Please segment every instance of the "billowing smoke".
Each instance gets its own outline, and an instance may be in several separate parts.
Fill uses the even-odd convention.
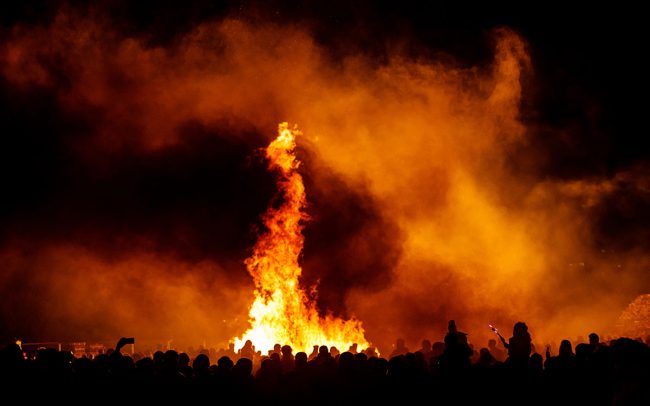
[[[221,343],[244,330],[253,287],[243,265],[261,225],[259,221],[276,190],[259,150],[269,142],[280,120],[298,124],[305,135],[299,142],[311,218],[305,231],[304,284],[317,285],[320,308],[363,320],[369,340],[386,349],[398,335],[414,343],[426,336],[439,339],[447,320],[453,318],[479,342],[489,321],[507,330],[517,320],[527,320],[535,337],[544,340],[608,330],[629,301],[648,288],[647,212],[650,190],[643,160],[633,160],[608,171],[577,170],[563,160],[582,147],[580,133],[569,125],[550,125],[539,120],[535,103],[541,80],[525,37],[506,27],[489,30],[489,56],[473,63],[419,49],[401,35],[377,52],[353,53],[323,41],[310,25],[234,15],[184,25],[169,38],[152,37],[118,21],[102,8],[84,10],[62,7],[40,24],[14,24],[2,34],[0,94],[3,120],[11,130],[4,134],[0,175],[5,192],[1,208],[1,335],[20,335],[30,339],[103,339],[128,334],[156,340]]]

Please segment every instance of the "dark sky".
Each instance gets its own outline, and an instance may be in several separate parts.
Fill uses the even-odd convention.
[[[291,22],[304,25],[335,62],[353,54],[363,54],[379,65],[385,62],[390,44],[405,39],[412,57],[451,58],[461,66],[487,65],[493,56],[491,30],[506,25],[522,35],[528,43],[536,79],[526,90],[522,108],[523,121],[536,130],[530,142],[522,146],[521,161],[515,153],[508,165],[550,179],[568,179],[610,175],[633,166],[647,167],[650,150],[646,145],[645,98],[647,81],[646,29],[639,10],[619,2],[605,6],[567,7],[560,2],[481,3],[477,6],[458,2],[374,1],[273,2],[149,1],[106,1],[92,6],[123,38],[135,38],[155,47],[169,47],[199,24],[233,15],[251,21]],[[56,88],[67,84],[64,72],[54,86],[19,87],[0,74],[0,186],[0,248],[16,241],[27,241],[31,247],[62,240],[82,245],[112,261],[132,249],[135,241],[145,241],[149,250],[172,253],[185,262],[214,258],[232,265],[239,278],[247,278],[242,263],[255,240],[255,227],[276,189],[257,149],[265,146],[269,138],[245,122],[219,122],[209,126],[191,121],[176,129],[185,142],[145,153],[135,147],[115,148],[104,153],[78,154],[88,134],[98,133],[103,111],[71,111],[60,106]],[[398,227],[382,215],[363,189],[352,190],[333,173],[320,175],[330,187],[325,191],[313,186],[307,159],[304,168],[314,221],[308,230],[305,257],[314,264],[306,275],[308,281],[320,280],[324,306],[337,310],[345,291],[341,286],[385,284],[400,252],[382,230],[392,229],[391,238],[401,239]],[[632,190],[599,208],[597,222],[605,240],[648,247],[648,196]],[[0,43],[2,47],[16,25],[36,29],[49,25],[62,6],[90,11],[85,2],[21,1],[0,4]],[[359,232],[369,237],[382,254],[362,263],[348,262],[349,244]],[[0,319],[0,337],[9,334],[17,322]],[[570,139],[546,136],[570,128]],[[328,275],[329,269],[346,269],[336,277]],[[25,297],[0,299],[16,305]],[[22,322],[19,327],[37,335]],[[96,165],[86,165],[90,155]]]
[[[643,74],[647,67],[643,53],[644,25],[639,11],[630,4],[577,6],[568,6],[559,2],[536,2],[512,5],[507,2],[493,2],[474,5],[455,2],[428,2],[426,6],[416,1],[382,2],[306,1],[257,2],[253,1],[230,2],[188,1],[181,4],[171,1],[107,1],[95,6],[111,19],[112,25],[126,37],[144,38],[153,46],[172,44],[178,37],[202,22],[218,20],[229,14],[255,21],[296,22],[308,25],[317,40],[336,57],[359,53],[374,55],[379,64],[392,40],[408,38],[414,53],[451,54],[459,64],[478,65],[489,60],[492,54],[489,32],[495,27],[508,26],[520,33],[529,43],[539,85],[529,96],[532,119],[550,127],[577,126],[585,134],[575,140],[574,147],[544,169],[558,176],[570,176],[579,172],[601,171],[610,172],[633,161],[647,159],[648,150],[644,147],[640,129],[641,105],[637,101],[648,81]],[[64,3],[79,9],[89,8],[82,2],[28,2],[2,4],[2,33],[19,23],[37,26],[49,23]],[[593,143],[594,132],[600,138]]]

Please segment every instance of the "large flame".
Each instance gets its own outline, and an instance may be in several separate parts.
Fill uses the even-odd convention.
[[[304,242],[302,222],[308,217],[305,212],[306,196],[302,176],[296,171],[300,164],[295,155],[295,138],[301,132],[289,129],[287,122],[279,124],[279,135],[266,149],[270,169],[278,171],[278,186],[283,200],[279,208],[269,207],[263,218],[267,231],[259,237],[252,256],[246,260],[246,265],[255,282],[255,299],[249,311],[251,327],[242,337],[235,339],[235,348],[240,349],[247,340],[251,340],[258,350],[270,350],[276,343],[290,345],[295,351],[307,351],[314,345],[334,346],[345,351],[353,342],[362,347],[368,346],[361,323],[354,319],[346,321],[331,315],[321,317],[314,303],[299,285],[301,270],[299,258]]]

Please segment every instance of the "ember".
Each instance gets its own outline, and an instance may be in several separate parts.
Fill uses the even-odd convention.
[[[630,303],[620,316],[617,323],[617,327],[619,335],[625,335],[631,337],[645,337],[650,336],[650,294],[644,294],[637,297],[634,301]]]

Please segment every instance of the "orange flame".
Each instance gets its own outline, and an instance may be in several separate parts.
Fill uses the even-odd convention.
[[[320,316],[314,303],[299,285],[299,280],[302,270],[299,263],[299,257],[304,245],[303,223],[308,218],[305,212],[306,196],[302,176],[296,171],[300,164],[294,153],[296,136],[300,135],[300,131],[289,129],[287,122],[279,124],[278,137],[266,148],[266,155],[270,162],[269,168],[278,172],[278,186],[284,202],[277,208],[269,207],[263,218],[267,231],[259,237],[252,256],[245,261],[247,267],[255,282],[255,299],[249,311],[251,327],[241,338],[235,338],[235,348],[240,349],[248,339],[260,350],[265,351],[273,348],[276,343],[290,345],[295,351],[307,351],[314,345],[334,346],[344,351],[355,342],[361,347],[368,347],[361,322],[354,319],[346,321],[328,314],[324,317]]]

